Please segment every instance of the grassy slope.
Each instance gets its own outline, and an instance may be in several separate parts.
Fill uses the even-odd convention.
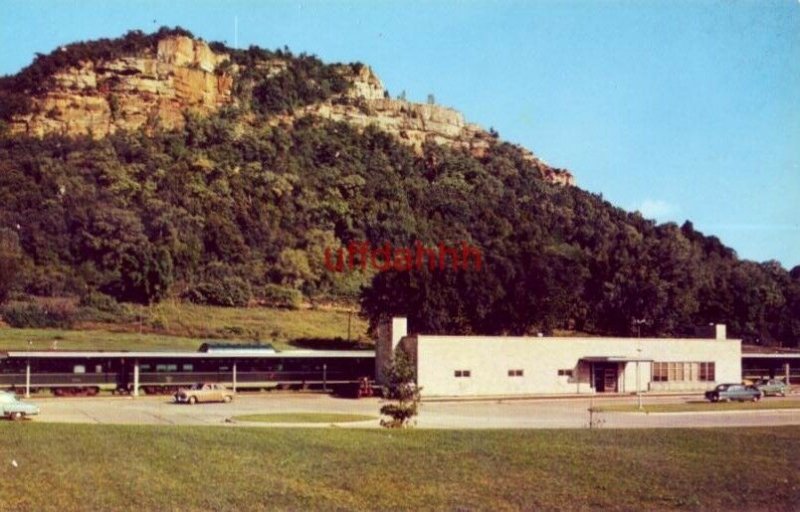
[[[671,412],[708,412],[740,410],[800,409],[800,400],[775,400],[766,398],[758,402],[726,402],[714,403],[697,401],[677,404],[654,404],[644,405],[643,410],[648,413]],[[637,405],[623,404],[617,405],[605,405],[598,408],[601,412],[639,412]]]
[[[462,509],[483,510],[554,509],[657,510],[674,509],[793,509],[800,501],[800,431],[797,427],[752,429],[541,431],[403,431],[316,429],[102,426],[3,422],[0,426],[0,508],[30,510],[373,510]]]
[[[40,350],[52,348],[53,341],[57,340],[57,349],[62,350],[127,350],[136,349],[159,350],[171,349],[186,350],[197,350],[200,344],[200,340],[194,339],[153,334],[141,334],[125,332],[114,332],[103,329],[75,330],[47,329],[20,329],[2,328],[0,332],[0,350],[26,350],[31,349]],[[32,341],[32,345],[28,345],[28,341]]]
[[[0,350],[28,349],[28,339],[34,342],[34,348],[42,349],[49,348],[53,340],[58,340],[58,349],[179,349],[196,350],[201,339],[216,338],[240,340],[246,342],[256,339],[274,343],[278,349],[299,348],[349,348],[349,344],[332,342],[336,338],[348,339],[348,313],[334,310],[287,310],[264,308],[227,308],[168,302],[151,308],[133,307],[133,315],[116,322],[90,323],[78,324],[74,330],[46,329],[20,329],[0,328]],[[354,313],[351,319],[351,340],[360,340],[362,348],[367,339],[367,323]]]

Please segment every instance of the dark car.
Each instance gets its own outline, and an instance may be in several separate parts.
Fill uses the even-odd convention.
[[[728,401],[736,400],[737,401],[759,401],[762,397],[762,392],[755,387],[742,384],[719,384],[715,389],[705,392],[705,398],[711,402]]]
[[[788,389],[786,383],[778,379],[760,379],[754,383],[754,387],[761,391],[764,396],[773,395],[785,396]]]

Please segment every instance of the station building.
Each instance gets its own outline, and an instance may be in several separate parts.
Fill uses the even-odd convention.
[[[385,381],[385,369],[394,350],[399,347],[409,355],[424,397],[447,396],[494,396],[691,391],[702,391],[724,382],[740,382],[742,377],[741,339],[727,339],[725,325],[715,325],[714,337],[707,339],[592,337],[541,337],[408,335],[406,318],[394,318],[381,327],[376,345],[376,377],[379,382]]]

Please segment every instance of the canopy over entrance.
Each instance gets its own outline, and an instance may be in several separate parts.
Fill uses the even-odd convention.
[[[654,359],[629,356],[585,356],[579,359],[581,362],[598,363],[617,363],[640,362],[653,362]]]

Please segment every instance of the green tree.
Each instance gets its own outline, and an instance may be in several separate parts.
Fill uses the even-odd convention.
[[[22,260],[22,253],[17,235],[14,231],[4,228],[0,230],[0,303],[5,302],[16,283]]]
[[[159,301],[166,295],[173,280],[173,264],[169,252],[162,248],[154,248],[148,244],[143,247],[132,249],[123,255],[119,271],[119,278],[106,285],[106,291],[120,300],[145,304],[151,304]]]
[[[384,398],[389,402],[381,407],[380,413],[391,419],[381,419],[380,425],[389,428],[403,428],[411,425],[411,420],[418,414],[421,388],[417,387],[414,369],[409,357],[402,349],[398,348],[395,352],[386,373],[388,383],[383,390]]]

